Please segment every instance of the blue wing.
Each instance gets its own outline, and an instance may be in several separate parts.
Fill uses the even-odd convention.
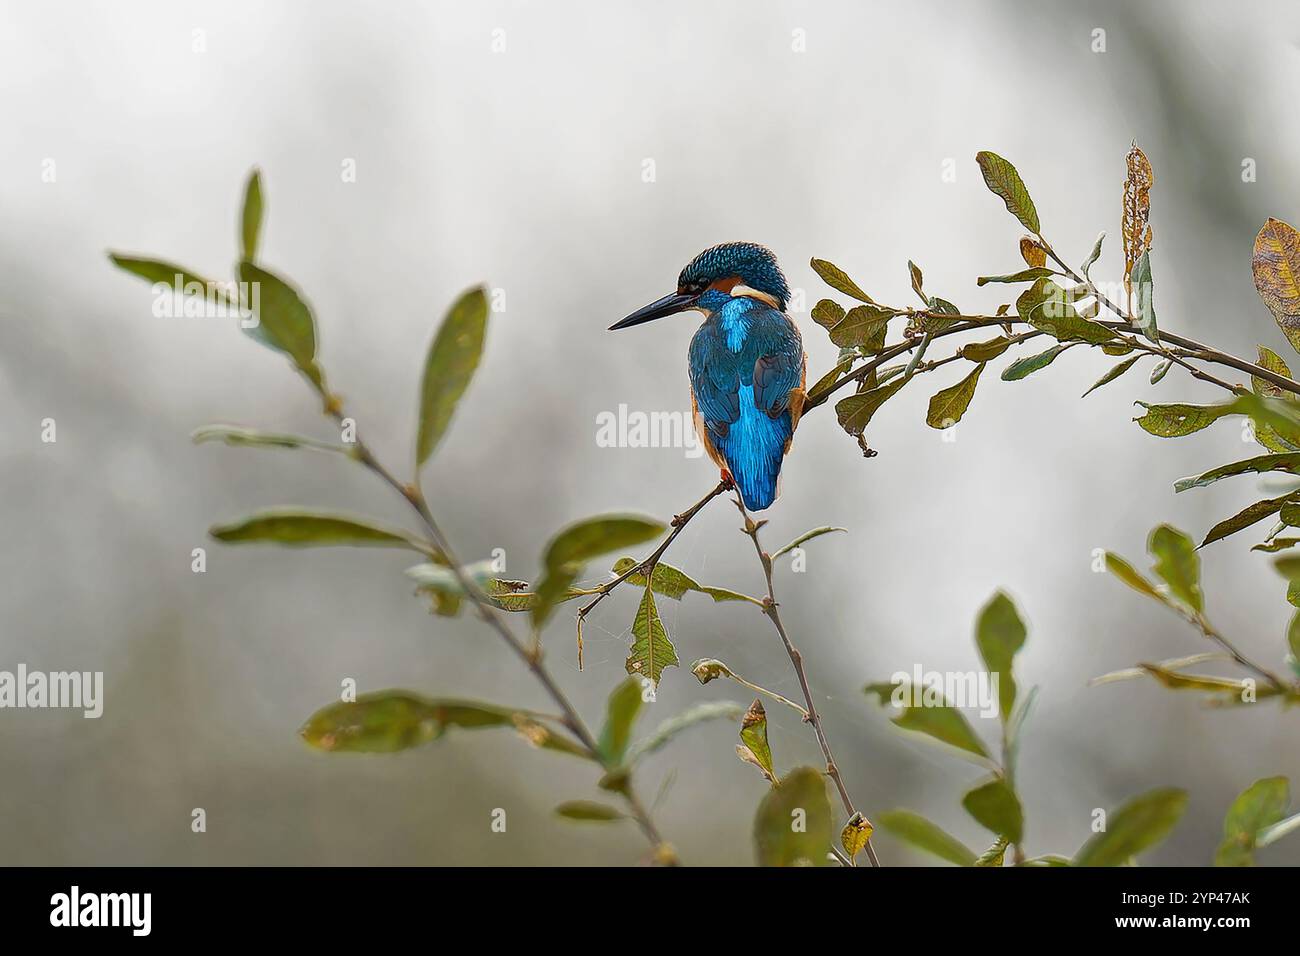
[[[798,330],[786,316],[775,308],[748,298],[737,298],[712,315],[696,334],[691,343],[690,364],[692,391],[709,441],[726,462],[748,509],[764,510],[775,500],[781,464],[796,424],[791,409],[791,392],[802,385],[804,364],[802,344]]]

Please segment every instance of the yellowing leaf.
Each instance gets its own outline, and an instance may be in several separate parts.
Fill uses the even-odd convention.
[[[1233,403],[1217,405],[1168,404],[1150,404],[1140,401],[1136,403],[1145,409],[1144,415],[1134,420],[1149,434],[1162,438],[1181,437],[1201,430],[1208,427],[1220,418],[1234,413]]]
[[[740,734],[742,745],[736,749],[742,760],[754,763],[768,780],[775,784],[777,780],[773,764],[773,759],[768,739],[766,715],[761,701],[756,698],[742,719]]]
[[[865,849],[873,832],[873,827],[860,812],[855,812],[850,818],[841,831],[841,845],[850,860],[852,860]]]
[[[1257,291],[1293,347],[1300,351],[1300,235],[1291,225],[1270,217],[1261,229],[1255,241],[1252,259],[1252,273]]]
[[[325,751],[391,752],[411,748],[438,738],[451,726],[472,729],[514,725],[518,712],[508,708],[474,702],[432,699],[403,690],[388,690],[359,695],[355,701],[340,701],[317,711],[299,731],[309,745]]]

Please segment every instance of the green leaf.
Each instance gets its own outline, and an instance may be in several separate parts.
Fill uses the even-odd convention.
[[[317,711],[300,730],[300,734],[313,748],[334,752],[393,752],[417,746],[439,738],[449,726],[472,729],[514,725],[517,712],[510,709],[476,702],[431,699],[403,690],[386,690],[361,695],[353,702],[340,701]]]
[[[1119,866],[1165,839],[1180,819],[1186,807],[1187,792],[1173,788],[1159,788],[1139,795],[1108,815],[1105,831],[1093,835],[1076,854],[1072,865],[1099,867]]]
[[[536,596],[531,607],[533,628],[541,629],[549,618],[555,606],[566,594],[587,561],[609,552],[635,546],[656,537],[666,529],[661,522],[634,515],[608,514],[576,522],[559,532],[549,543],[543,558],[543,576],[536,589]]]
[[[1171,358],[1162,360],[1153,367],[1150,377],[1150,384],[1154,385],[1159,383],[1167,373],[1172,366],[1173,362]]]
[[[687,592],[697,592],[709,596],[717,603],[728,601],[745,601],[762,605],[759,599],[723,588],[703,585],[676,567],[657,561],[652,574],[654,592],[674,600],[681,600]],[[622,557],[613,565],[612,572],[617,576],[643,563],[631,557]],[[646,582],[645,575],[639,571],[628,576],[625,581],[634,586],[645,587]]]
[[[774,768],[773,759],[768,739],[766,714],[760,699],[756,698],[742,719],[740,734],[741,745],[737,745],[737,752],[743,761],[752,763],[760,769],[766,779],[774,784],[778,783]]]
[[[829,331],[845,318],[845,309],[834,300],[822,299],[813,307],[810,314],[816,323]]]
[[[949,702],[940,688],[931,686],[919,688],[904,681],[900,686],[893,683],[880,683],[869,685],[864,689],[867,694],[876,694],[882,705],[892,703],[897,693],[903,704],[899,713],[891,719],[893,723],[903,729],[921,733],[964,752],[986,760],[991,760],[987,750],[962,713]]]
[[[209,535],[226,543],[264,542],[296,547],[360,546],[397,547],[407,548],[429,554],[433,553],[431,546],[405,531],[386,528],[372,523],[367,519],[331,512],[299,510],[294,508],[265,509],[236,522],[210,527]]]
[[[191,434],[191,440],[196,444],[215,441],[220,441],[230,446],[269,447],[295,449],[302,448],[339,453],[351,457],[355,457],[355,447],[292,434],[264,432],[239,426],[214,424],[196,429]]]
[[[1006,381],[1013,381],[1022,379],[1032,373],[1050,365],[1055,358],[1069,347],[1068,345],[1057,345],[1036,355],[1017,360],[1006,367],[1001,374],[1001,380]]]
[[[756,813],[753,831],[757,862],[762,866],[821,866],[826,864],[833,835],[833,822],[823,772],[810,767],[797,767],[766,794]]]
[[[1079,315],[1065,290],[1046,278],[1036,281],[1032,287],[1021,293],[1016,302],[1017,313],[1022,320],[1062,342],[1076,341],[1097,344],[1108,343],[1115,339],[1116,333],[1105,326]]]
[[[1287,642],[1293,668],[1300,663],[1300,613],[1296,613],[1292,618],[1288,626],[1287,637]]]
[[[626,762],[629,766],[641,758],[660,749],[682,732],[700,723],[717,719],[733,719],[741,714],[743,708],[731,701],[701,702],[688,708],[661,723],[651,735],[633,743],[627,751]]]
[[[998,155],[988,151],[981,151],[975,156],[987,187],[1004,201],[1006,207],[1027,229],[1036,234],[1040,231],[1039,218],[1033,202],[1018,172],[1010,162]]]
[[[967,792],[962,801],[962,805],[975,820],[998,836],[1005,837],[1010,843],[1020,843],[1023,838],[1023,814],[1020,802],[1011,786],[1000,776],[996,776]]]
[[[429,458],[446,431],[454,412],[480,361],[484,345],[488,308],[486,292],[482,287],[466,291],[453,305],[442,322],[427,354],[420,391],[419,422],[416,445],[416,465],[421,465]]]
[[[842,348],[868,347],[877,339],[895,313],[890,310],[874,305],[864,305],[853,306],[846,314],[843,319],[830,330],[830,340]]]
[[[1027,633],[1026,628],[1012,600],[1000,590],[981,610],[976,627],[976,643],[989,673],[998,675],[1000,713],[1004,722],[1009,718],[1015,703],[1017,690],[1013,675],[1013,658],[1024,645]]]
[[[667,529],[661,521],[636,515],[615,513],[582,520],[567,527],[554,537],[548,546],[545,556],[545,565],[549,568],[575,563],[583,563],[611,551],[632,547],[654,539]]]
[[[1289,556],[1277,559],[1274,563],[1275,568],[1282,576],[1291,581],[1296,581],[1300,580],[1300,556]]]
[[[813,258],[810,262],[811,268],[830,286],[840,292],[867,304],[874,304],[872,299],[840,268],[829,261]]]
[[[836,414],[842,428],[851,435],[856,436],[861,434],[878,409],[907,382],[907,377],[898,380],[843,399],[836,404]]]
[[[1200,585],[1200,564],[1192,539],[1177,529],[1167,524],[1162,524],[1153,530],[1149,538],[1148,549],[1156,560],[1153,570],[1168,586],[1172,596],[1199,614],[1204,611],[1204,600]]]
[[[665,667],[679,664],[675,649],[661,621],[653,597],[653,589],[645,589],[632,626],[633,642],[625,666],[628,673],[647,677],[656,687]]]
[[[632,729],[643,703],[643,682],[640,678],[630,677],[618,685],[608,698],[605,720],[598,743],[598,752],[607,766],[617,766],[622,762],[628,746]]]
[[[1220,522],[1210,529],[1199,547],[1203,547],[1213,542],[1224,538],[1279,512],[1284,504],[1294,497],[1294,492],[1280,497],[1254,503],[1236,514]]]
[[[201,295],[222,303],[232,304],[225,287],[216,281],[202,277],[190,270],[166,261],[126,255],[119,253],[110,253],[109,258],[119,269],[144,279],[152,284],[161,284],[174,289],[178,280],[185,295]]]
[[[1291,372],[1286,362],[1274,351],[1262,345],[1258,347],[1258,365],[1271,372],[1290,378]],[[1262,396],[1274,398],[1284,398],[1283,389],[1265,379],[1252,375],[1252,388],[1255,393]]]
[[[837,532],[847,533],[847,529],[838,527],[822,526],[811,530],[801,535],[771,554],[772,560],[792,551],[808,541],[826,534]]]
[[[626,818],[626,814],[616,808],[598,802],[582,800],[565,802],[555,808],[555,813],[560,817],[577,822],[612,822],[621,820]]]
[[[1148,250],[1144,250],[1131,271],[1131,284],[1136,295],[1135,317],[1145,336],[1154,343],[1160,342],[1153,301],[1153,284]]]
[[[300,371],[320,390],[324,392],[323,375],[316,362],[317,346],[315,320],[311,309],[299,291],[286,280],[244,259],[238,265],[239,280],[253,293],[251,301],[244,303],[258,315],[257,325],[243,326],[245,333],[267,347],[286,354]]]
[[[1227,813],[1224,822],[1224,837],[1216,853],[1214,862],[1216,866],[1248,866],[1254,863],[1253,855],[1259,832],[1283,819],[1290,804],[1289,782],[1285,776],[1277,776],[1258,780],[1236,798]]]
[[[1040,278],[1048,277],[1055,274],[1052,269],[1044,267],[1032,267],[1012,274],[977,277],[977,286],[981,287],[990,283],[1016,283],[1036,280]]]
[[[1090,268],[1096,263],[1100,257],[1105,236],[1105,232],[1101,232],[1098,236],[1092,249],[1088,257],[1082,264],[1081,269],[1085,279],[1089,279]]]
[[[837,384],[841,377],[851,369],[854,359],[851,357],[838,363],[812,386],[808,391],[807,401],[811,404],[819,401]]]
[[[985,367],[984,363],[980,363],[958,383],[937,393],[931,398],[928,408],[926,422],[930,427],[942,430],[953,426],[962,418],[973,398],[979,377]]]
[[[984,363],[1000,356],[1011,344],[1010,339],[1005,336],[999,336],[985,342],[965,344],[960,350],[961,356],[970,361],[978,363]]]
[[[1293,347],[1300,351],[1300,234],[1289,224],[1270,217],[1258,233],[1254,246],[1252,260],[1252,272],[1257,292],[1274,317],[1279,327]]]
[[[975,853],[955,838],[924,817],[909,810],[891,810],[878,816],[877,821],[880,826],[915,847],[956,865],[966,867],[974,865],[977,858]]]
[[[1177,480],[1174,485],[1175,492],[1182,492],[1193,488],[1206,486],[1224,478],[1246,474],[1278,471],[1293,474],[1300,474],[1300,453],[1285,453],[1259,456],[1212,469],[1197,477],[1189,477]]]
[[[1108,551],[1105,555],[1105,564],[1108,571],[1136,591],[1154,599],[1167,606],[1172,606],[1167,596],[1162,593],[1129,563],[1118,555]]]
[[[259,170],[254,167],[249,176],[245,189],[241,220],[241,260],[254,261],[257,257],[260,230],[263,218],[264,209]]]
[[[1216,405],[1171,404],[1155,405],[1139,401],[1135,403],[1145,408],[1145,414],[1134,420],[1148,433],[1162,438],[1181,437],[1204,429],[1225,415],[1234,414],[1232,403]]]
[[[1113,366],[1099,379],[1083,393],[1083,397],[1100,387],[1118,378],[1126,372],[1140,359],[1146,354],[1140,353]]]

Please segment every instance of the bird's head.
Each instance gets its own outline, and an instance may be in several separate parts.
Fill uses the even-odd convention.
[[[678,279],[677,290],[643,307],[612,326],[611,330],[626,328],[690,309],[699,309],[710,314],[731,298],[744,296],[758,299],[784,311],[789,297],[789,287],[773,252],[760,244],[744,242],[731,242],[713,246],[698,255],[682,269]]]

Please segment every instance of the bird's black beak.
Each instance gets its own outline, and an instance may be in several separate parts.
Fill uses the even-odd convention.
[[[690,309],[694,306],[699,297],[698,294],[685,294],[674,292],[659,299],[637,310],[610,327],[609,330],[618,330],[627,328]]]

